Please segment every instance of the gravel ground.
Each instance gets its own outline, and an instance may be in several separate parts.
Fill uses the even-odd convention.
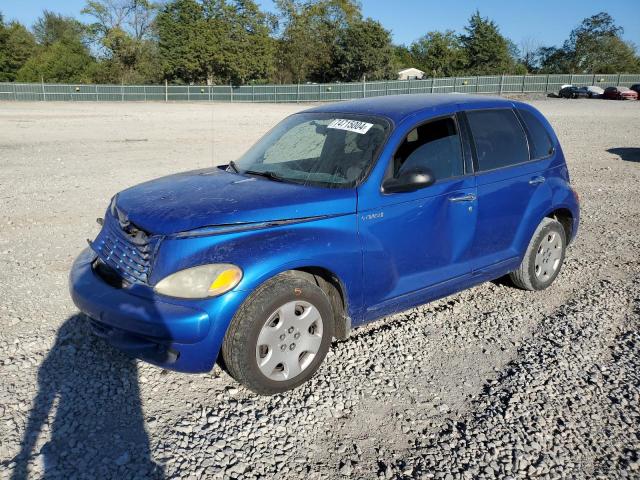
[[[221,163],[234,158],[281,117],[301,109],[301,105],[95,104],[0,104],[0,478],[273,478],[525,478],[640,478],[640,187],[640,102],[544,100],[531,102],[546,114],[560,136],[582,204],[582,224],[560,276],[548,291],[532,293],[516,290],[504,282],[493,282],[355,330],[348,340],[334,344],[323,366],[311,382],[291,393],[261,398],[245,390],[217,368],[211,374],[194,376],[167,372],[123,356],[89,334],[67,294],[67,272],[74,257],[97,232],[96,217],[101,216],[112,194],[126,186],[172,172]]]

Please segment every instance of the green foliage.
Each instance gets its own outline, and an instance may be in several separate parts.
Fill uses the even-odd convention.
[[[429,32],[411,45],[410,52],[415,62],[413,66],[425,72],[426,76],[437,77],[455,76],[464,73],[468,62],[466,50],[463,47],[461,39],[451,29],[444,32],[433,31]]]
[[[540,71],[544,73],[614,73],[637,72],[640,68],[640,60],[633,46],[621,38],[623,29],[615,24],[612,17],[604,11],[593,16],[584,19],[571,33],[568,39],[561,48],[545,47],[539,49],[538,54],[541,67]]]
[[[87,0],[82,12],[92,19],[88,25],[45,9],[30,31],[16,21],[6,25],[0,13],[0,81],[27,81],[125,83],[158,83],[165,79],[178,83],[256,84],[317,82],[373,80],[394,78],[399,70],[411,67],[422,69],[429,77],[539,73],[634,73],[640,71],[640,61],[635,46],[622,39],[623,30],[605,12],[583,19],[561,47],[543,47],[533,38],[524,39],[518,46],[501,34],[496,23],[475,11],[461,35],[451,31],[430,31],[409,46],[393,46],[389,32],[379,22],[363,17],[359,0],[274,0],[278,15],[263,12],[255,0],[156,0]]]
[[[192,0],[176,0],[165,5],[157,18],[156,24],[160,53],[166,78],[176,81],[192,82],[231,83],[239,84],[262,79],[271,75],[274,68],[274,41],[271,37],[272,19],[260,10],[253,0],[210,0],[203,2]]]
[[[89,83],[91,79],[89,72],[95,61],[89,54],[85,46],[80,41],[69,41],[63,40],[56,42],[41,50],[34,56],[30,58],[18,72],[16,80],[24,82],[38,82],[42,79],[47,82],[70,83]]]
[[[606,37],[598,40],[594,49],[586,52],[582,55],[579,49],[577,56],[582,59],[576,70],[585,73],[589,72],[608,73],[634,73],[640,71],[640,58],[636,55],[635,50],[630,44],[617,37]]]
[[[336,43],[336,49],[333,60],[333,73],[336,80],[349,81],[366,79],[374,81],[394,78],[397,74],[394,70],[394,53],[391,40],[391,34],[378,22],[371,19],[353,21],[345,29],[341,30]]]
[[[342,34],[351,23],[361,20],[360,6],[354,0],[310,0],[306,1],[288,0],[276,0],[282,24],[282,32],[278,46],[277,74],[275,80],[282,83],[287,82],[301,83],[308,80],[321,82],[330,81],[335,77],[335,48]]]
[[[406,68],[410,68],[416,65],[416,61],[408,47],[404,45],[393,45],[394,55],[394,70],[398,71],[402,70]]]
[[[85,28],[83,24],[76,20],[70,17],[66,17],[44,9],[42,16],[34,23],[32,28],[33,34],[38,44],[46,47],[51,45],[58,41],[76,39],[82,39],[85,32]]]
[[[91,56],[87,47],[84,42],[84,26],[75,19],[59,15],[49,11],[45,10],[42,16],[35,23],[33,27],[33,37],[39,44],[31,50],[30,57],[21,67],[16,74],[16,80],[26,82],[38,82],[42,80],[53,82],[68,83],[89,82],[93,79],[88,73],[95,64],[95,59]]]
[[[466,33],[460,37],[462,45],[465,51],[467,58],[466,70],[472,75],[492,75],[512,72],[515,66],[515,62],[510,49],[511,44],[505,37],[500,34],[498,26],[491,20],[482,17],[477,10],[471,17],[468,24],[465,28]]]
[[[82,12],[95,20],[85,28],[91,41],[101,53],[100,65],[91,69],[96,81],[111,83],[156,83],[163,79],[157,45],[152,36],[152,27],[158,8],[155,4],[146,0],[88,0]]]
[[[274,65],[275,44],[270,35],[272,30],[271,18],[263,13],[253,0],[236,0],[223,5],[218,21],[222,25],[226,25],[228,30],[219,47],[217,53],[221,59],[217,76],[224,81],[230,81],[235,84],[241,84],[269,77],[273,73]]]
[[[208,78],[210,77],[214,63],[214,59],[211,54],[211,46],[222,40],[208,27],[208,23],[203,6],[195,0],[178,0],[167,4],[159,14],[156,20],[156,26],[159,42],[159,50],[165,76],[171,80],[179,79],[188,83]]]
[[[18,72],[36,52],[37,46],[33,35],[23,26],[15,21],[6,26],[0,15],[0,81],[15,81]]]

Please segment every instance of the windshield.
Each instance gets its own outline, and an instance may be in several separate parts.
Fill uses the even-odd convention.
[[[367,174],[388,134],[390,127],[389,122],[380,117],[334,113],[302,113],[288,117],[270,131],[232,166],[240,173],[250,175],[262,175],[271,179],[311,185],[339,188],[353,187]]]

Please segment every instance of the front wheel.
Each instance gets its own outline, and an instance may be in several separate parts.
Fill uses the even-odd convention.
[[[248,298],[235,315],[226,333],[222,348],[224,366],[234,379],[259,394],[269,395],[293,389],[311,378],[322,362],[329,348],[334,332],[333,312],[330,302],[323,290],[310,277],[294,272],[285,272],[265,282]]]
[[[566,236],[562,224],[553,218],[544,218],[535,231],[522,261],[518,269],[510,274],[510,278],[516,286],[526,290],[542,290],[550,286],[559,273],[564,260],[566,248]]]

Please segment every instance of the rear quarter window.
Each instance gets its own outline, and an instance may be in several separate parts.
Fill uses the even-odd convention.
[[[534,114],[526,110],[518,109],[520,115],[525,124],[529,134],[531,159],[533,160],[547,157],[553,153],[553,146],[551,138],[546,128],[545,127]]]
[[[494,109],[490,110],[467,111],[467,116],[471,130],[476,150],[479,171],[486,171],[523,163],[529,161],[529,150],[525,133],[513,109]]]

